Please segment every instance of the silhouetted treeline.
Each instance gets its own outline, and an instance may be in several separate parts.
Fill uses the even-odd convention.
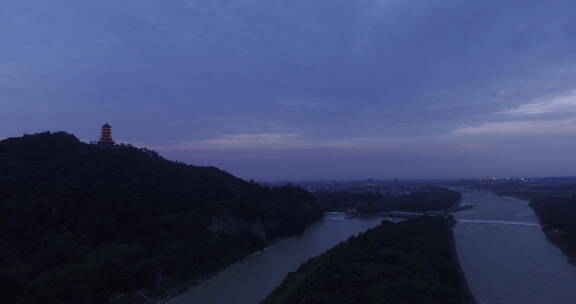
[[[295,272],[289,274],[285,280],[262,304],[364,304],[389,303],[398,304],[425,303],[429,304],[474,303],[461,272],[455,252],[451,227],[446,220],[436,217],[420,217],[395,224],[391,222],[384,222],[379,226],[346,241],[323,254],[308,261]]]
[[[82,143],[70,134],[49,132],[0,141],[0,302],[5,303],[32,304],[96,304],[107,303],[112,297],[119,303],[126,293],[157,291],[174,283],[200,279],[269,244],[273,238],[302,232],[308,224],[322,216],[322,211],[309,193],[297,187],[270,188],[244,181],[216,168],[191,166],[166,160],[154,152],[129,146],[106,148]]]
[[[462,198],[459,192],[440,187],[432,186],[421,186],[414,190],[393,194],[389,193],[353,191],[316,192],[314,195],[325,210],[338,211],[355,210],[362,213],[367,213],[391,211],[430,211],[443,210],[451,208],[458,204]]]
[[[542,197],[532,201],[531,205],[538,216],[549,239],[556,244],[565,252],[572,263],[576,264],[576,197]]]

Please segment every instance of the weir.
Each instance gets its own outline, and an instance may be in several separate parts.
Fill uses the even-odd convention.
[[[475,224],[493,224],[502,225],[523,226],[534,226],[538,227],[540,226],[538,223],[526,222],[509,221],[497,220],[458,220],[458,223]]]
[[[527,202],[519,199],[499,196],[491,192],[461,188],[456,190],[462,191],[463,203],[475,205],[475,208],[453,214],[460,223],[454,227],[455,242],[461,265],[470,288],[478,303],[540,304],[544,303],[565,304],[573,304],[576,297],[576,267],[569,263],[561,250],[547,240],[532,209]]]

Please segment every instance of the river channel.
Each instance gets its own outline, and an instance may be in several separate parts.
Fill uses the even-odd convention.
[[[562,252],[547,240],[540,227],[537,218],[527,202],[519,199],[499,196],[489,191],[460,188],[463,195],[463,205],[475,205],[473,209],[462,211],[456,214],[458,221],[454,233],[459,259],[471,290],[479,304],[576,304],[576,267],[568,263]],[[328,215],[322,220],[312,225],[304,234],[280,240],[269,248],[248,258],[242,262],[229,267],[213,278],[198,285],[181,295],[168,301],[169,304],[257,304],[282,282],[287,273],[295,270],[308,259],[318,255],[350,237],[378,225],[383,218],[379,217],[363,218],[347,218],[344,214]]]
[[[470,204],[476,206],[472,209],[457,213],[456,217],[459,221],[455,229],[455,239],[460,262],[472,292],[479,304],[576,304],[576,267],[568,263],[567,259],[559,249],[547,240],[532,209],[526,201],[514,198],[499,196],[492,192],[482,190],[458,189],[463,195],[463,205]]]
[[[254,255],[242,262],[229,267],[213,278],[198,285],[181,295],[167,302],[170,304],[256,304],[268,296],[283,280],[288,273],[296,270],[303,263],[309,259],[322,253],[354,235],[376,226],[382,221],[382,217],[356,218],[347,218],[343,213],[333,215],[326,215],[323,219],[309,227],[304,234],[280,240],[268,249]]]

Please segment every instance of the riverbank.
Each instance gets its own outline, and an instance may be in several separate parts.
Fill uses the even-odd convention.
[[[110,304],[159,304],[166,303],[207,282],[217,277],[232,267],[245,263],[259,255],[264,253],[285,240],[301,236],[302,234],[279,238],[273,241],[256,251],[248,253],[242,258],[226,266],[219,270],[200,278],[188,279],[183,278],[167,280],[156,290],[152,291],[140,291],[129,294],[125,294],[123,298],[109,303]],[[347,220],[352,219],[351,215],[344,212],[326,212],[324,217],[309,226],[313,226],[326,219],[343,217]],[[379,217],[372,215],[365,215],[363,219],[374,219]]]
[[[458,274],[461,282],[460,287],[465,293],[468,299],[470,299],[470,304],[476,304],[477,302],[473,294],[461,264],[457,248],[455,239],[454,230],[450,229],[449,233],[450,247],[452,254],[454,258],[457,262],[455,267]],[[468,210],[467,208],[463,210]],[[457,220],[456,223],[457,226]]]
[[[542,225],[544,232],[549,240],[560,248],[567,257],[570,263],[576,264],[576,199],[564,197],[546,197],[533,200],[530,204],[537,215]]]
[[[214,272],[199,278],[197,277],[193,279],[187,278],[167,278],[157,287],[153,290],[141,290],[136,292],[119,295],[114,299],[113,299],[107,304],[162,304],[167,303],[206,282],[217,277],[222,273],[231,267],[241,264],[256,256],[265,252],[274,246],[275,243],[287,238],[293,237],[295,236],[288,236],[273,241],[254,252],[248,253],[242,258],[237,260]]]
[[[169,301],[170,304],[208,303],[213,304],[253,304],[258,303],[267,297],[274,289],[278,287],[289,273],[295,271],[308,260],[323,253],[349,238],[379,225],[383,219],[379,217],[357,218],[348,218],[343,214],[327,215],[327,216],[309,227],[304,234],[278,240],[272,247],[224,270],[216,276],[199,284],[193,288]]]

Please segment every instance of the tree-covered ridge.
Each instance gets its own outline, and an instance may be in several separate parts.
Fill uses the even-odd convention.
[[[441,218],[421,217],[396,224],[385,221],[379,226],[346,241],[323,254],[308,261],[295,272],[289,274],[281,286],[276,289],[262,304],[381,304],[388,303],[393,304],[436,303],[440,304],[459,303],[474,303],[461,273],[453,245],[452,231],[447,221]]]
[[[75,303],[84,304],[108,303],[113,296],[120,303],[121,294],[138,291],[149,296],[176,282],[191,281],[203,278],[250,253],[267,245],[273,238],[302,232],[308,224],[322,216],[322,212],[309,193],[297,187],[270,188],[244,181],[214,167],[196,167],[166,160],[154,152],[123,145],[107,148],[83,143],[70,134],[47,132],[0,141],[0,297],[3,303]]]

